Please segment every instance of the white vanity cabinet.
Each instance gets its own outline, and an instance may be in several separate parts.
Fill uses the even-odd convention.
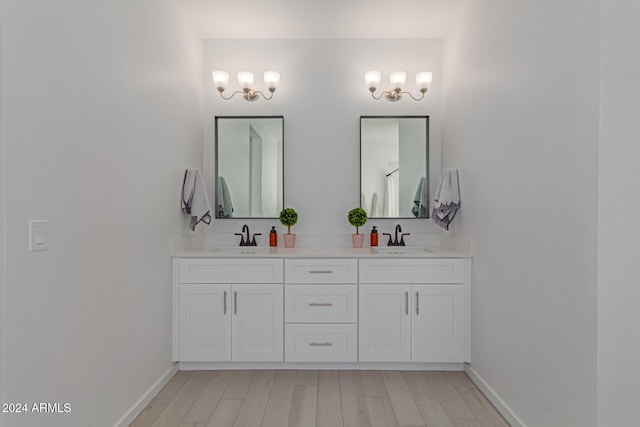
[[[192,256],[174,257],[173,300],[173,358],[180,363],[180,369],[442,369],[460,370],[469,359],[470,258],[433,256],[392,256],[341,248],[313,249],[297,248],[280,252],[257,252],[257,256],[223,256],[197,252]]]
[[[357,362],[357,303],[358,287],[357,283],[358,259],[285,259],[285,362]]]
[[[283,361],[283,326],[284,315],[283,292],[283,259],[244,259],[185,258],[175,260],[174,265],[175,276],[174,293],[174,360],[186,362],[242,361]]]
[[[427,259],[381,259],[361,259],[359,267],[360,282],[359,295],[359,361],[364,362],[410,362],[461,363],[465,361],[468,345],[467,309],[468,293],[468,260],[443,258]]]

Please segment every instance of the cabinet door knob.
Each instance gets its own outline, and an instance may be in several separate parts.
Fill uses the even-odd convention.
[[[416,315],[419,315],[419,292],[416,292]]]
[[[227,291],[224,291],[223,300],[223,314],[227,315]]]

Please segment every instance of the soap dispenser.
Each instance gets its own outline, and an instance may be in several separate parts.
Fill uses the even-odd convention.
[[[377,226],[373,226],[372,229],[370,236],[370,244],[372,247],[377,246],[378,246],[378,235]]]
[[[276,247],[277,245],[277,232],[275,226],[272,226],[272,228],[270,232],[270,239],[269,239],[271,248],[272,247]]]

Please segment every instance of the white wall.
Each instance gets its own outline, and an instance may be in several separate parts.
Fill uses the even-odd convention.
[[[2,32],[2,64],[6,190],[6,402],[70,402],[72,410],[69,414],[19,415],[7,418],[7,426],[113,426],[152,385],[173,367],[171,360],[171,282],[169,240],[186,230],[178,201],[184,167],[200,166],[201,144],[201,89],[202,45],[182,25],[173,0],[89,2],[83,0],[37,1],[1,0],[0,5]],[[48,251],[27,253],[27,224],[30,219],[49,219],[50,242]]]
[[[471,372],[512,411],[511,423],[532,426],[594,427],[596,415],[596,264],[598,164],[599,46],[600,2],[596,0],[526,2],[494,0],[470,3],[455,35],[444,44],[443,166],[460,168],[462,207],[453,225],[454,233],[471,238],[475,257],[473,264]]]
[[[638,164],[640,157],[640,125],[638,121],[640,114],[640,61],[636,42],[640,37],[640,4],[635,0],[602,0],[602,27],[601,68],[602,72],[599,183],[598,282],[598,425],[603,427],[640,425],[640,372],[638,368],[640,357],[640,272],[637,267],[640,256],[640,194],[638,190],[640,171]]]
[[[240,40],[220,39],[204,41],[204,158],[205,179],[213,184],[213,124],[215,115],[284,115],[284,175],[285,185],[284,202],[287,207],[293,207],[299,212],[299,221],[291,231],[298,234],[296,245],[321,244],[350,244],[350,235],[353,231],[346,218],[348,210],[359,205],[359,116],[364,115],[430,115],[432,183],[440,175],[441,120],[441,39],[304,39]],[[417,92],[413,75],[422,70],[434,71],[433,85],[422,102],[407,100],[395,103],[373,100],[364,82],[364,73],[371,69],[380,69],[387,89],[389,72],[403,68],[407,73],[407,88]],[[222,101],[211,81],[211,71],[220,69],[230,73],[229,90],[238,90],[235,73],[245,69],[255,72],[255,86],[264,89],[261,74],[270,68],[281,72],[281,83],[272,100],[249,102],[237,97],[230,101]],[[213,220],[208,239],[209,244],[238,244],[235,235],[245,222],[250,224],[252,232],[264,233],[257,239],[259,244],[266,244],[267,234],[273,224],[281,234],[285,230],[277,219],[269,220]],[[439,232],[430,220],[402,220],[403,228],[410,232]],[[368,222],[364,232],[369,231],[371,225],[381,225],[381,231],[390,231],[398,220],[378,220]],[[210,197],[213,201],[213,185],[209,185]]]

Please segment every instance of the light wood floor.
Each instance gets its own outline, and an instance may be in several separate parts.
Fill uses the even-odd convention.
[[[336,427],[359,426],[383,427],[398,426],[459,427],[504,427],[509,426],[463,372],[337,371],[179,371],[130,426],[135,427],[254,427],[267,426],[276,427],[299,426]]]

